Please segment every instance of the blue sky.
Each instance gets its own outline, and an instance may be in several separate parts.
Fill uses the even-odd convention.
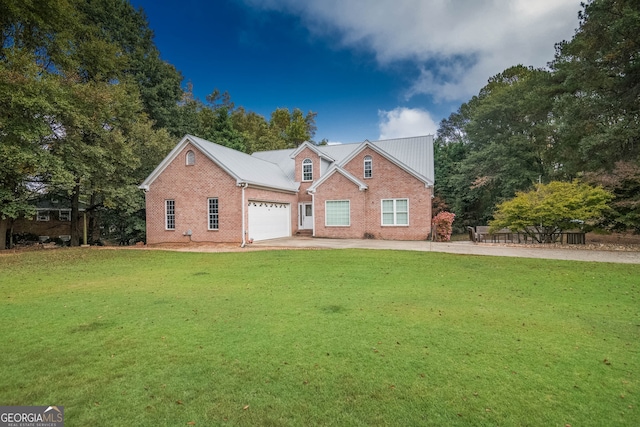
[[[278,107],[318,112],[316,141],[352,142],[435,133],[439,122],[476,94],[491,76],[519,63],[541,67],[553,58],[554,43],[570,38],[578,25],[579,0],[362,0],[130,0],[134,7],[144,9],[163,59],[173,64],[194,87],[194,94],[202,100],[215,88],[229,92],[235,104],[268,117]]]

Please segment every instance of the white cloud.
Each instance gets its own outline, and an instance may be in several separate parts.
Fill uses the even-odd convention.
[[[390,139],[431,134],[435,134],[438,128],[438,124],[433,120],[429,112],[421,109],[414,109],[399,107],[389,111],[378,111],[380,121],[379,125],[380,133],[379,139]]]
[[[374,53],[379,63],[384,66],[397,61],[413,61],[416,65],[416,74],[420,75],[407,91],[407,98],[420,94],[431,94],[437,99],[466,101],[486,83],[487,79],[510,66],[520,64],[541,67],[554,58],[554,43],[571,38],[578,25],[577,13],[580,9],[580,0],[375,0],[305,0],[245,0],[248,4],[265,9],[277,10],[299,16],[313,34],[323,37],[338,37],[343,47],[369,50]]]

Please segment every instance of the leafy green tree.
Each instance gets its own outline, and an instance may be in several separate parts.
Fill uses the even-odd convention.
[[[552,181],[548,184],[537,184],[534,190],[526,192],[518,192],[515,198],[498,204],[493,220],[489,223],[492,231],[507,227],[514,232],[522,233],[541,243],[549,243],[554,241],[554,235],[563,231],[576,228],[579,224],[600,219],[608,207],[608,202],[612,199],[613,195],[601,187],[595,187],[575,181],[571,182]]]
[[[217,108],[213,112],[213,126],[211,134],[207,138],[217,143],[239,151],[246,151],[246,146],[244,137],[239,131],[234,128],[229,109],[225,106]]]
[[[469,121],[469,105],[465,103],[447,118],[442,120],[439,127],[434,145],[435,189],[436,200],[441,204],[451,208],[457,213],[458,219],[457,223],[464,227],[477,223],[477,219],[473,215],[473,207],[468,198],[469,186],[461,173],[461,163],[468,155],[470,146],[465,127]],[[448,209],[443,207],[442,211]]]
[[[554,115],[557,123],[558,137],[563,141],[564,151],[560,162],[569,175],[576,175],[584,171],[611,170],[617,162],[622,160],[640,162],[640,3],[636,0],[594,0],[583,4],[584,10],[579,13],[580,25],[572,40],[556,44],[556,56],[551,65],[558,83],[558,91],[554,107]]]
[[[206,103],[193,97],[192,86],[188,85],[188,90],[185,94],[182,107],[185,119],[188,126],[184,129],[184,134],[188,133],[240,151],[246,151],[246,142],[243,134],[234,127],[234,122],[232,118],[234,107],[233,103],[228,92],[221,93],[217,88],[206,97]]]
[[[305,141],[312,141],[316,131],[315,119],[318,114],[310,111],[306,115],[299,109],[295,107],[292,113],[286,108],[277,108],[271,115],[270,126],[285,143],[285,148],[295,148]]]
[[[640,233],[640,166],[636,163],[628,161],[618,161],[611,171],[602,170],[597,172],[592,172],[586,173],[584,178],[586,182],[595,185],[599,185],[613,194],[614,198],[610,204],[611,210],[606,212],[602,225],[615,231],[624,231],[631,230],[636,233]]]
[[[153,41],[153,32],[150,28],[143,10],[136,10],[127,0],[85,0],[78,3],[84,21],[88,26],[100,29],[100,39],[117,47],[124,62],[120,68],[122,74],[128,76],[137,88],[144,110],[153,122],[156,129],[164,128],[176,137],[180,137],[177,118],[178,105],[183,93],[181,86],[182,76],[172,65],[161,59],[160,54]]]
[[[139,160],[134,166],[127,181],[121,185],[116,187],[102,198],[102,202],[96,209],[100,216],[101,232],[100,238],[124,244],[128,244],[145,240],[145,204],[144,195],[138,188],[139,183],[143,181],[163,159],[168,152],[175,146],[175,140],[167,131],[154,129],[149,121],[132,121],[128,131],[131,139],[139,142],[133,145],[133,157]]]
[[[274,150],[286,148],[286,143],[270,125],[263,116],[253,112],[247,112],[242,106],[233,111],[231,116],[233,123],[233,127],[243,134],[246,145],[246,152],[250,154],[257,151],[261,151]]]
[[[464,226],[485,223],[491,217],[495,204],[512,197],[516,191],[523,190],[541,179],[549,180],[555,173],[553,128],[548,115],[552,107],[552,99],[548,94],[550,86],[548,72],[522,66],[514,66],[491,78],[479,93],[457,111],[441,122],[434,152],[436,159],[436,193],[445,199],[457,216],[457,223]]]
[[[152,126],[141,102],[134,56],[143,53],[150,40],[149,32],[142,28],[147,23],[124,1],[53,0],[46,2],[20,2],[5,0],[0,3],[2,29],[0,99],[3,104],[1,129],[3,141],[4,178],[1,183],[0,194],[12,202],[2,202],[2,228],[6,227],[7,220],[28,212],[27,203],[34,191],[34,182],[40,184],[37,194],[48,192],[68,195],[72,206],[71,224],[72,244],[79,244],[79,200],[89,204],[90,220],[95,223],[98,208],[109,206],[137,179],[134,172],[148,156],[138,157],[136,151],[135,126]],[[123,11],[130,14],[130,22],[119,21]],[[98,15],[102,7],[113,8],[113,13]],[[138,36],[139,44],[131,40]]]
[[[43,147],[47,142],[47,138],[51,132],[47,118],[57,110],[54,101],[58,86],[56,79],[38,79],[39,68],[28,56],[20,58],[8,53],[0,64],[0,227],[0,249],[5,249],[7,229],[11,229],[11,222],[19,217],[34,215],[34,208],[30,202],[37,192],[42,190],[42,185],[53,168],[61,168]]]
[[[30,216],[35,212],[31,202],[48,182],[66,179],[61,163],[47,151],[52,131],[52,119],[61,107],[58,102],[62,91],[62,77],[50,71],[52,60],[64,65],[70,62],[66,55],[66,49],[71,40],[70,35],[81,25],[71,2],[63,0],[47,2],[29,2],[2,0],[0,4],[0,202],[0,249],[5,249],[7,229],[11,229],[11,221],[21,216]]]

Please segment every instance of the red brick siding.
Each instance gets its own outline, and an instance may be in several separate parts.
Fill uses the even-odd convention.
[[[36,216],[28,218],[19,218],[13,222],[13,234],[32,233],[41,236],[48,236],[53,239],[58,237],[61,235],[71,235],[71,221],[61,221],[58,219],[58,210],[50,212],[50,221],[36,221]],[[81,215],[81,220],[79,223],[78,231],[81,235],[82,232],[80,227],[83,224]]]
[[[314,151],[308,148],[304,148],[295,158],[295,181],[300,182],[299,197],[299,202],[311,202],[311,196],[307,192],[308,188],[312,186],[314,182],[320,178],[321,168],[321,159]],[[302,181],[302,162],[307,158],[311,159],[313,163],[313,181]]]
[[[241,242],[242,218],[241,188],[237,186],[235,180],[198,150],[189,144],[182,151],[152,183],[146,195],[147,243],[152,244],[172,242],[189,242],[189,237],[183,235],[188,229],[192,230],[191,241],[202,242]],[[208,204],[207,199],[216,196],[219,202],[219,230],[208,230]],[[165,202],[168,198],[175,200],[176,220],[176,230],[165,230]],[[193,150],[195,154],[195,165],[185,166],[185,155],[188,150]]]
[[[365,149],[346,165],[345,169],[369,186],[368,190],[360,191],[358,186],[340,174],[334,174],[319,187],[314,200],[315,216],[314,221],[316,237],[361,238],[368,236],[380,239],[415,240],[426,239],[430,233],[431,219],[431,190],[420,181],[371,149]],[[236,185],[235,180],[194,147],[187,145],[150,186],[146,195],[147,217],[147,243],[152,244],[168,242],[188,242],[190,238],[182,234],[189,229],[193,230],[191,240],[210,242],[242,242],[242,189]],[[307,157],[313,161],[313,181],[320,179],[321,159],[315,152],[306,148],[294,158],[296,181],[301,182],[299,194],[294,194],[251,188],[245,189],[245,204],[249,200],[257,200],[289,203],[291,207],[291,229],[293,234],[298,228],[298,203],[312,201],[311,196],[306,191],[314,182],[302,182],[302,161]],[[409,198],[409,226],[381,226],[381,199]],[[350,227],[325,227],[325,204],[326,200],[350,200]],[[208,197],[217,197],[219,201],[219,231],[208,230],[208,208],[207,201]],[[168,198],[176,201],[176,230],[165,230],[165,202]],[[364,158],[371,155],[373,163],[373,177],[364,180]],[[185,166],[185,153],[191,149],[195,152],[196,162],[193,166]],[[248,210],[245,205],[245,225],[248,231]]]
[[[339,173],[335,173],[322,183],[315,196],[315,237],[344,238],[363,238],[366,226],[364,213],[365,209],[365,192],[359,190],[359,187],[351,181]],[[350,226],[325,226],[325,202],[333,200],[350,200]]]
[[[328,200],[339,199],[357,190],[357,186],[345,178],[337,180],[332,177],[322,184],[318,189],[316,196],[316,235],[323,237],[352,237],[363,238],[366,234],[378,239],[401,240],[423,240],[428,238],[431,227],[431,202],[432,188],[426,188],[425,184],[374,151],[367,148],[357,155],[343,168],[366,184],[369,188],[360,196],[354,196],[351,203],[351,221],[353,230],[349,232],[343,230],[335,232],[335,227],[324,228],[324,203],[319,204],[319,200]],[[381,200],[404,198],[409,199],[409,226],[381,226]],[[364,179],[364,158],[367,154],[372,157],[372,178]],[[340,190],[343,184],[347,190]]]

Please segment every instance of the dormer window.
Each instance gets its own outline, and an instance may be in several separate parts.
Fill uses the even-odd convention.
[[[302,165],[302,172],[303,178],[302,176],[303,181],[312,181],[313,179],[313,163],[311,159],[307,158],[303,160]]]
[[[370,156],[365,156],[364,159],[364,178],[372,178],[372,157]]]
[[[186,165],[195,165],[195,154],[193,151],[189,150],[186,154]]]

